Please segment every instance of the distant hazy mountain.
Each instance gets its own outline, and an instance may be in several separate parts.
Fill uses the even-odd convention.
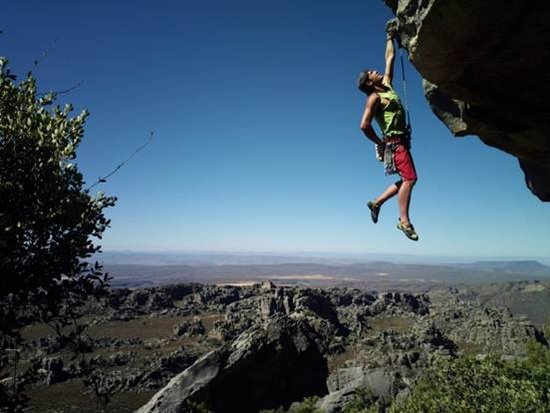
[[[364,288],[387,289],[426,290],[435,285],[446,284],[450,285],[465,283],[488,283],[531,280],[550,280],[550,267],[531,262],[512,262],[493,264],[486,263],[458,264],[406,264],[386,262],[374,262],[347,264],[326,264],[303,262],[268,264],[203,264],[195,262],[191,265],[110,264],[105,262],[105,268],[114,278],[112,285],[119,286],[133,287],[183,282],[218,283],[239,283],[260,282],[266,279],[270,279],[287,284],[301,284],[325,286],[344,286]]]
[[[521,260],[519,261],[480,261],[469,264],[463,264],[458,267],[491,270],[495,271],[513,273],[523,273],[532,276],[550,277],[550,267],[542,264],[540,262],[532,260]]]
[[[249,265],[254,264],[265,265],[295,263],[312,263],[332,265],[339,265],[359,263],[374,263],[378,262],[391,263],[464,265],[475,268],[486,268],[505,269],[508,265],[512,271],[514,266],[521,266],[521,270],[530,270],[536,267],[546,267],[538,261],[517,259],[511,260],[489,260],[476,257],[419,256],[400,254],[373,254],[369,253],[359,254],[329,253],[280,253],[226,252],[145,252],[123,251],[107,251],[97,255],[93,258],[108,264],[127,264],[160,266],[161,265]],[[542,259],[550,265],[550,256]]]

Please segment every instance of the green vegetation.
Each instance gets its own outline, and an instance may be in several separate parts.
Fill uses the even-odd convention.
[[[527,358],[508,360],[496,355],[480,359],[470,356],[462,356],[455,358],[440,358],[435,360],[434,365],[424,372],[409,397],[402,401],[394,401],[388,411],[392,413],[485,413],[508,413],[521,412],[544,413],[550,411],[550,349],[545,345],[534,342],[528,344]],[[354,402],[347,407],[346,412],[350,413],[375,411],[372,398],[360,392]]]
[[[489,357],[483,360],[478,360],[472,357],[460,357],[452,360],[440,360],[433,368],[428,370],[422,379],[414,389],[411,396],[403,402],[395,404],[390,411],[395,412],[425,413],[440,412],[547,412],[550,407],[548,390],[550,386],[550,365],[546,365],[546,372],[539,366],[534,366],[524,361],[509,362],[497,357]]]
[[[347,405],[344,409],[344,413],[377,413],[378,409],[376,405],[372,394],[369,389],[364,388],[355,390],[355,396],[353,401]]]
[[[104,215],[104,209],[114,205],[116,199],[100,194],[94,198],[84,186],[84,179],[74,162],[77,148],[83,137],[85,120],[88,114],[85,110],[75,117],[70,118],[71,106],[47,108],[55,102],[56,93],[37,94],[36,80],[30,75],[18,84],[7,67],[7,61],[0,57],[0,197],[2,201],[0,209],[0,271],[2,278],[0,293],[2,299],[2,332],[18,327],[17,310],[32,311],[30,318],[51,319],[62,307],[94,292],[97,285],[103,281],[99,267],[85,262],[101,248],[93,243],[100,238],[110,222]]]
[[[185,411],[187,411],[191,413],[210,413],[211,410],[209,408],[207,403],[205,402],[196,402],[191,400],[187,400],[185,404]]]
[[[22,326],[37,321],[48,323],[60,336],[66,334],[65,326],[72,325],[71,333],[64,338],[77,354],[82,344],[80,337],[84,328],[76,322],[81,313],[82,304],[91,297],[99,297],[105,292],[108,279],[97,263],[91,264],[86,261],[101,248],[93,242],[101,237],[110,222],[104,215],[104,209],[113,206],[116,200],[101,193],[94,197],[84,185],[84,180],[75,163],[76,151],[82,139],[87,111],[71,118],[72,105],[53,106],[57,96],[53,93],[39,94],[32,74],[18,83],[8,67],[6,58],[0,58],[0,272],[2,279],[0,286],[0,370],[10,368],[11,380],[0,385],[0,404],[9,403],[11,411],[17,410],[24,400],[21,392],[17,356],[21,342],[19,331]]]
[[[281,407],[277,409],[265,410],[260,411],[260,413],[321,413],[323,412],[314,405],[318,402],[319,398],[314,396],[312,397],[306,397],[303,401],[299,403],[295,403],[287,410]]]

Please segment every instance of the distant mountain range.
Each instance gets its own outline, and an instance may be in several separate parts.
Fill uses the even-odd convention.
[[[533,260],[515,260],[513,261],[480,261],[468,264],[463,264],[464,267],[481,268],[510,271],[526,271],[547,273],[550,267],[542,264],[540,262]]]
[[[471,257],[421,256],[401,254],[373,254],[369,253],[359,254],[331,253],[289,253],[219,252],[145,252],[123,251],[107,251],[95,256],[94,259],[108,264],[159,265],[243,265],[258,264],[263,265],[297,263],[312,263],[333,265],[380,262],[399,263],[434,264],[460,264],[478,267],[496,268],[516,263],[523,267],[532,264],[539,267],[542,262],[550,265],[550,257],[542,257],[536,260],[528,260],[517,258],[512,258],[505,260],[498,260],[487,258]]]
[[[443,284],[454,285],[465,283],[487,283],[532,280],[550,280],[550,267],[533,260],[507,261],[484,261],[465,263],[430,264],[377,261],[354,262],[344,257],[329,257],[325,258],[298,256],[289,256],[196,254],[167,256],[163,254],[108,253],[101,256],[105,269],[114,277],[112,286],[140,287],[181,282],[219,283],[242,284],[270,279],[282,284],[299,284],[325,286],[344,286],[364,288],[414,290],[428,290],[434,286]]]

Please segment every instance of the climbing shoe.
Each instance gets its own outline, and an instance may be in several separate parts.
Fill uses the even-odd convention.
[[[381,206],[379,205],[374,202],[369,201],[367,204],[367,205],[371,212],[371,217],[373,222],[376,223],[377,223],[380,210]]]
[[[402,223],[400,217],[397,225],[397,229],[401,230],[408,238],[414,241],[418,241],[419,238],[417,234],[414,229],[413,225],[409,223],[410,224],[406,224]]]

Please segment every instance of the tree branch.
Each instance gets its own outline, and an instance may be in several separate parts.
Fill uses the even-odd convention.
[[[36,95],[39,97],[43,97],[49,94],[51,94],[55,97],[59,95],[65,94],[69,93],[78,88],[83,84],[83,81],[79,81],[76,85],[72,86],[67,89],[59,91],[51,91],[39,93]]]
[[[151,131],[148,138],[146,142],[135,150],[128,158],[118,165],[115,169],[105,176],[103,177],[98,178],[96,182],[86,189],[86,191],[88,191],[95,186],[101,183],[106,183],[107,179],[114,175],[117,172],[139,152],[149,145],[153,137],[153,131]]]
[[[42,59],[44,59],[48,56],[49,52],[49,48],[46,48],[42,53],[40,57],[36,58],[33,63],[34,68],[37,68],[39,64],[40,64]],[[54,39],[54,40],[51,44],[50,48],[56,46],[57,40],[58,39]]]

